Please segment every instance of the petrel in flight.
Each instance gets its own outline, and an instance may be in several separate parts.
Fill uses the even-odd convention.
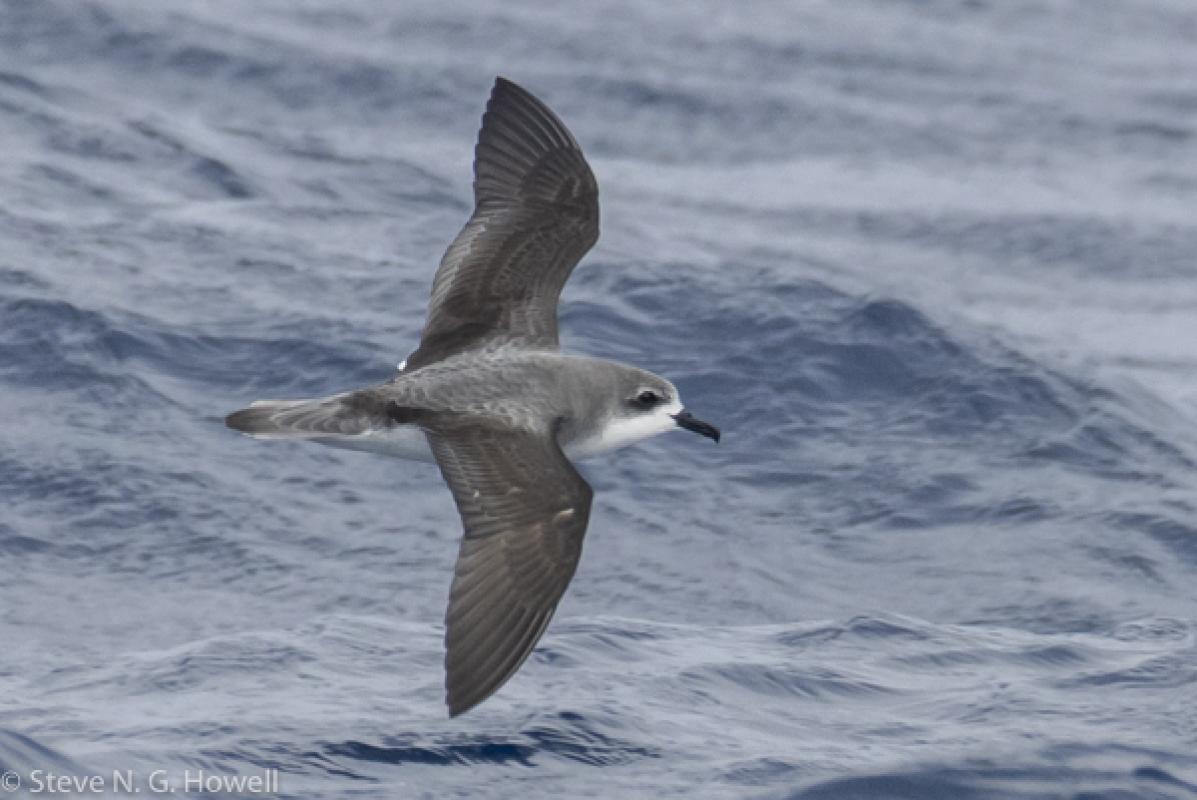
[[[521,666],[541,636],[577,567],[591,507],[592,490],[570,461],[623,446],[678,427],[719,441],[719,429],[689,414],[672,382],[644,370],[605,359],[563,354],[559,351],[557,309],[560,292],[576,264],[598,239],[599,219],[597,183],[574,137],[548,106],[509,80],[497,78],[483,118],[474,158],[475,210],[442,259],[434,277],[427,317],[419,345],[392,379],[383,384],[319,399],[257,402],[226,417],[227,426],[260,439],[305,439],[331,446],[375,452],[401,458],[436,461],[454,497],[464,528],[446,615],[446,700],[451,717],[467,711],[497,691]]]

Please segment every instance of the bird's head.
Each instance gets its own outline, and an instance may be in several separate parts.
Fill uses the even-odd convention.
[[[617,382],[610,384],[605,399],[605,422],[591,448],[596,452],[619,448],[670,430],[683,429],[697,433],[719,442],[720,432],[718,428],[693,416],[684,406],[676,388],[670,381],[647,371],[625,367]]]

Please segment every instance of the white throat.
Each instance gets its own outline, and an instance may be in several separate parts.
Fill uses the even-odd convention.
[[[571,458],[585,458],[631,445],[654,436],[678,428],[673,416],[684,410],[680,401],[676,401],[668,405],[661,406],[648,413],[633,416],[613,418],[593,436],[580,441],[572,442],[565,447],[565,454]]]

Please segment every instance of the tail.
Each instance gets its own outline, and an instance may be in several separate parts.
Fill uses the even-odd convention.
[[[248,407],[228,415],[224,421],[228,427],[259,439],[315,439],[357,435],[388,427],[390,422],[380,404],[368,402],[355,392],[317,399],[288,401],[266,400],[255,401]]]

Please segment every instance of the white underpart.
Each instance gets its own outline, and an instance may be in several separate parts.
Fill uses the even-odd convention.
[[[648,413],[625,417],[615,417],[595,436],[566,446],[565,451],[570,458],[585,458],[627,446],[677,428],[674,416],[683,410],[683,404],[678,400],[666,406],[661,406]]]
[[[325,445],[337,448],[371,452],[397,458],[435,463],[435,459],[423,431],[415,425],[404,425],[391,428],[370,431],[356,435],[320,437],[313,440]]]

